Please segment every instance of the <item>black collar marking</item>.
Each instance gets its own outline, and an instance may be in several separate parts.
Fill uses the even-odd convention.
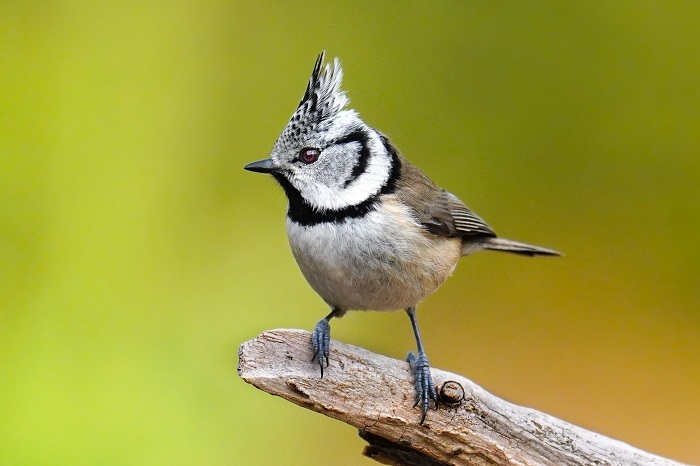
[[[350,218],[357,218],[362,217],[375,209],[380,196],[384,194],[390,194],[395,191],[397,181],[400,176],[401,168],[401,163],[395,147],[382,135],[381,140],[385,148],[392,158],[390,176],[379,192],[358,204],[345,207],[341,209],[320,211],[310,205],[283,175],[277,174],[272,174],[284,190],[289,201],[288,218],[301,226],[311,226],[323,223],[341,223]]]

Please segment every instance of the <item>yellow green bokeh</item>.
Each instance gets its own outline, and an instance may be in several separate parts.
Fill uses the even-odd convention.
[[[441,185],[461,197],[501,235],[560,249],[564,258],[531,260],[485,252],[463,260],[453,278],[418,310],[431,364],[464,375],[498,395],[679,461],[700,463],[700,107],[700,3],[691,1],[393,2],[169,2],[5,1],[0,4],[0,465],[372,464],[359,456],[363,444],[353,429],[259,392],[236,377],[237,345],[269,328],[313,326],[328,310],[303,280],[288,249],[284,228],[285,199],[271,180],[241,170],[245,163],[265,157],[304,91],[315,57],[323,49],[342,60],[351,103],[369,124],[387,133],[409,158]],[[399,358],[414,346],[405,314],[354,313],[333,324],[333,337]]]

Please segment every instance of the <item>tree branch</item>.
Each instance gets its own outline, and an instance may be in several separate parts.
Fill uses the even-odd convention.
[[[429,411],[424,426],[418,425],[419,411],[413,408],[414,397],[413,382],[406,362],[385,357],[354,346],[335,341],[331,342],[330,366],[321,380],[317,365],[312,363],[310,334],[306,331],[281,329],[266,332],[240,346],[238,373],[243,380],[268,393],[279,396],[301,406],[342,421],[358,428],[361,437],[369,442],[363,453],[381,463],[401,465],[636,465],[668,466],[680,464],[634,448],[624,443],[581,428],[532,409],[518,406],[494,396],[464,377],[433,368],[432,375],[443,401],[438,409]]]

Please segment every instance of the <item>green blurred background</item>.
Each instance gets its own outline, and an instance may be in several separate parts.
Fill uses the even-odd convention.
[[[259,392],[236,377],[237,346],[264,330],[279,327],[311,328],[328,311],[302,278],[289,251],[284,230],[285,196],[272,180],[242,171],[244,163],[265,157],[299,101],[317,54],[323,49],[343,60],[350,99],[367,123],[389,134],[408,158],[464,200],[503,236],[561,249],[565,258],[532,260],[485,252],[463,260],[453,278],[418,310],[432,366],[463,374],[498,395],[680,461],[700,463],[700,207],[700,2],[605,1],[493,2],[349,2],[345,5],[308,2],[177,2],[3,1],[0,14],[0,463],[9,465],[242,464],[373,464],[359,455],[363,444],[354,429]],[[414,345],[408,320],[402,314],[354,313],[333,324],[333,337],[401,359]]]

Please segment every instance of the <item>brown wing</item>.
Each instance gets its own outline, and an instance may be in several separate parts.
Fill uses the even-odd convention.
[[[454,222],[454,224],[459,236],[471,236],[476,235],[497,236],[488,224],[476,214],[472,211],[454,195],[446,191],[443,191],[444,195],[448,198],[447,202],[449,206],[449,210]]]
[[[492,229],[478,216],[464,205],[456,196],[440,188],[418,169],[412,165],[403,157],[399,155],[401,162],[401,179],[398,184],[396,194],[402,202],[412,208],[418,221],[432,233],[441,236],[454,237],[475,236],[480,235],[494,237],[496,236]]]
[[[453,237],[474,236],[488,236],[495,237],[496,235],[486,222],[468,208],[455,196],[447,191],[441,190],[441,194],[434,204],[427,205],[428,209],[425,213],[425,217],[421,222],[428,230],[437,235]]]

